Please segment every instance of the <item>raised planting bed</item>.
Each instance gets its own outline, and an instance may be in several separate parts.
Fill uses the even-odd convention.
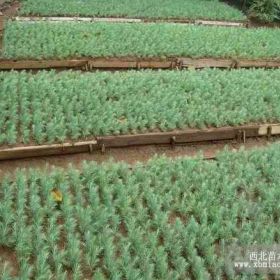
[[[23,22],[7,21],[5,27],[2,57],[8,59],[68,59],[88,57],[111,57],[120,58],[124,57],[153,58],[178,57],[246,59],[280,59],[279,43],[280,29],[267,29],[263,28],[257,29],[199,26],[162,23],[149,23],[145,24],[139,23],[132,24],[128,23],[98,23],[76,22],[59,23],[39,22]]]
[[[57,73],[53,71],[34,74],[22,72],[0,72],[0,145],[61,143],[66,141],[83,140],[98,136],[121,135],[166,131],[172,131],[176,129],[203,128],[257,124],[276,123],[280,122],[280,70],[241,70],[225,71],[208,69],[199,71],[145,71],[81,73],[68,71]]]
[[[28,0],[22,2],[20,13],[22,15],[60,16],[86,16],[109,17],[130,17],[156,19],[168,19],[172,18],[187,19],[205,19],[220,20],[239,21],[246,20],[245,16],[241,11],[216,0],[195,0],[197,1],[189,0],[140,0],[105,0],[101,1],[95,0],[90,0],[82,2],[77,0],[42,0],[39,2],[35,0]]]
[[[20,170],[14,175],[1,180],[0,194],[1,240],[1,256],[6,262],[6,266],[0,266],[0,279],[7,279],[11,271],[13,278],[28,279],[54,278],[63,279],[111,279],[117,276],[121,279],[130,279],[132,274],[143,279],[241,279],[233,270],[232,264],[226,261],[227,255],[225,251],[227,245],[270,244],[279,244],[279,200],[280,148],[278,144],[268,148],[246,152],[231,153],[225,152],[219,155],[216,161],[204,161],[200,158],[171,160],[163,157],[155,158],[144,165],[139,164],[132,167],[123,163],[85,163],[80,171],[73,168],[48,170],[45,172],[34,169],[28,171]],[[250,274],[242,279],[257,279]]]
[[[279,134],[280,113],[279,82],[280,70],[233,70],[229,72],[208,69],[199,71],[145,71],[81,73],[77,72],[39,72],[35,74],[20,72],[0,72],[0,99],[1,118],[0,145],[3,160],[15,152],[15,157],[21,157],[31,150],[31,155],[46,155],[63,153],[84,152],[107,147],[123,147],[132,145],[189,143],[203,141],[237,139],[244,142],[247,137],[269,136]]]

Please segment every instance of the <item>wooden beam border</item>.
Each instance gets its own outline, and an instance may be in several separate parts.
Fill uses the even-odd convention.
[[[16,21],[31,22],[45,21],[52,22],[97,22],[120,23],[168,23],[187,24],[200,25],[213,26],[236,27],[248,27],[248,21],[231,21],[215,20],[211,20],[195,19],[195,20],[183,18],[159,19],[140,18],[118,17],[82,17],[60,16],[17,16],[15,17],[8,17],[7,19]]]
[[[260,59],[256,60],[250,59],[240,59],[208,58],[173,57],[164,59],[158,58],[147,58],[125,57],[100,58],[83,58],[61,59],[31,60],[25,59],[0,59],[0,70],[32,70],[55,69],[74,69],[86,71],[93,71],[98,69],[103,70],[141,69],[178,69],[192,68],[196,69],[207,68],[220,68],[224,69],[241,68],[280,68],[280,59]]]
[[[274,135],[280,135],[280,123],[275,124],[249,125],[231,127],[226,127],[206,129],[189,129],[166,132],[160,132],[129,135],[107,136],[100,136],[90,141],[82,141],[70,143],[46,145],[24,146],[4,148],[0,149],[0,160],[7,160],[24,158],[35,157],[81,153],[88,153],[97,150],[105,152],[106,148],[116,148],[147,145],[173,145],[212,141],[233,140],[235,139],[240,142],[245,142],[247,138],[256,137],[270,137]]]

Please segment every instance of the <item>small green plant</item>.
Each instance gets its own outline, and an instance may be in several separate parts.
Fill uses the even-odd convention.
[[[7,230],[1,232],[3,240],[9,240],[9,248],[15,250],[19,268],[17,278],[13,277],[4,260],[0,262],[0,277],[5,280],[26,279],[68,279],[70,274],[72,279],[81,280],[90,277],[94,279],[220,279],[226,276],[232,279],[238,279],[234,272],[225,268],[224,256],[219,250],[219,243],[222,251],[226,242],[239,242],[244,245],[253,244],[273,244],[279,242],[279,229],[278,203],[280,195],[279,185],[280,175],[280,144],[274,144],[269,147],[248,152],[224,152],[219,154],[216,161],[205,161],[198,157],[193,159],[184,158],[173,160],[163,157],[156,157],[144,165],[138,164],[132,167],[121,163],[85,163],[80,170],[68,169],[61,170],[57,169],[47,173],[41,171],[19,172],[15,176],[7,177],[0,182],[0,205],[6,205],[13,222],[8,221],[1,207],[0,212],[0,220],[5,222]],[[53,187],[59,185],[64,195],[61,210],[54,208],[50,211],[45,201]],[[38,210],[41,214],[35,215]]]
[[[233,126],[251,123],[280,122],[280,70],[240,70],[224,71],[212,69],[206,69],[201,71],[144,71],[83,73],[67,71],[59,73],[53,71],[34,74],[23,72],[1,72],[0,104],[5,110],[0,111],[0,115],[4,125],[0,127],[3,138],[0,144],[14,144],[15,140],[8,137],[10,129],[5,122],[11,123],[16,128],[15,135],[16,143],[60,143],[67,140],[80,140],[101,135],[113,135],[152,132],[156,130],[167,131],[175,129]],[[40,202],[37,192],[37,184],[35,180],[32,185],[33,191],[29,195],[33,213],[39,223],[41,219]],[[78,203],[83,203],[83,184],[74,171],[71,177],[75,182],[75,195],[73,199]],[[54,186],[49,182],[45,182],[45,200],[50,212],[55,208],[55,204],[49,195]],[[85,207],[79,215],[83,220],[80,224],[86,232],[91,222],[89,216],[91,210]],[[68,207],[72,202],[72,198],[66,197],[64,202],[61,206],[63,211],[73,211]],[[109,210],[111,202],[110,192],[104,192],[102,198]],[[5,224],[10,223],[4,208],[0,204],[0,216],[2,211],[5,219],[2,231],[5,230]],[[94,195],[98,186],[92,186],[89,196],[94,204],[96,199]],[[121,210],[125,213],[128,201],[123,201],[123,206]],[[28,131],[29,138],[22,139],[23,131]],[[151,207],[157,207],[157,202],[150,198]],[[101,185],[107,182],[106,175],[102,175]],[[21,120],[23,110],[29,121]],[[7,197],[6,208],[9,209],[11,198]],[[63,192],[67,186],[62,185],[56,186]],[[25,204],[24,194],[18,203]],[[20,103],[22,110],[14,110]],[[23,207],[19,215],[24,215]]]
[[[3,41],[3,57],[13,59],[17,58],[26,59],[42,59],[90,57],[124,57],[128,56],[149,58],[154,57],[168,57],[181,56],[197,58],[201,57],[230,58],[250,58],[254,59],[265,58],[280,58],[279,43],[280,30],[267,28],[253,29],[206,26],[199,26],[163,23],[133,23],[96,23],[74,22],[63,23],[47,22],[25,22],[7,21],[5,25],[5,29]],[[56,127],[51,125],[50,130],[55,131]],[[74,131],[78,136],[80,131]],[[11,125],[11,136],[13,130]]]
[[[115,17],[166,18],[209,19],[218,20],[244,20],[245,16],[240,11],[217,0],[198,0],[194,1],[190,0],[163,0],[165,1],[149,0],[134,1],[126,0],[105,0],[101,1],[95,0],[88,0],[82,2],[78,0],[42,0],[39,2],[35,0],[24,0],[20,12],[22,15],[28,15],[59,16],[63,15],[82,16],[104,16]]]

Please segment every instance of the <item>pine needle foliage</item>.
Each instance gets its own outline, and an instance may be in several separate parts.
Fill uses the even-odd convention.
[[[200,71],[132,71],[111,73],[107,72],[85,73],[66,71],[61,73],[49,72],[41,72],[34,74],[23,72],[0,72],[0,120],[2,124],[0,128],[0,144],[30,144],[59,143],[72,140],[84,140],[100,135],[112,135],[141,133],[157,131],[170,131],[176,129],[230,126],[254,123],[280,122],[280,70],[241,70],[225,71],[208,69]],[[104,192],[104,197],[110,205],[110,197]],[[76,178],[77,186],[81,185],[80,181]],[[37,203],[35,196],[32,203]],[[77,202],[81,202],[80,194]]]
[[[205,19],[228,20],[244,20],[245,16],[240,11],[217,0],[162,0],[112,0],[105,0],[101,1],[97,0],[89,0],[85,1],[73,0],[42,0],[40,1],[32,0],[23,1],[20,13],[24,15],[62,16],[61,15],[83,16],[124,17],[151,18],[172,18]]]
[[[6,264],[0,267],[0,279],[68,279],[67,275],[75,279],[251,279],[263,279],[253,275],[246,276],[234,275],[232,271],[226,269],[222,252],[217,251],[225,242],[239,242],[243,245],[263,243],[272,244],[279,242],[279,210],[277,206],[280,196],[279,183],[280,175],[280,145],[276,144],[269,147],[248,152],[224,152],[218,156],[217,161],[204,161],[200,158],[189,159],[181,158],[174,160],[163,157],[157,157],[149,161],[146,165],[138,164],[132,168],[124,163],[85,163],[80,171],[72,169],[55,170],[50,173],[20,171],[15,177],[2,180],[0,188],[0,205],[7,205],[6,211],[15,219],[11,222],[1,207],[0,220],[6,227],[0,227],[1,243],[16,251],[19,268],[19,274],[17,278],[11,276]],[[46,186],[45,181],[63,189],[64,199],[60,210],[54,207],[50,213],[46,200]],[[77,179],[82,190],[77,194]],[[18,215],[25,216],[19,220]]]
[[[241,58],[280,58],[279,43],[280,29],[270,29],[266,28],[252,29],[229,27],[187,25],[163,23],[97,23],[75,22],[60,23],[50,22],[24,22],[8,21],[5,25],[2,56],[6,58],[34,58],[39,59],[83,57],[123,57],[127,56],[140,57],[166,57],[181,56],[198,58],[199,57],[232,58],[236,59]]]

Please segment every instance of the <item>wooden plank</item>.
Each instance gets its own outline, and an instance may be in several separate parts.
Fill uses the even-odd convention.
[[[98,149],[134,146],[149,145],[170,145],[210,141],[229,140],[235,139],[244,141],[247,139],[245,138],[275,135],[280,135],[280,123],[275,124],[249,125],[230,127],[226,127],[206,129],[191,129],[179,130],[168,132],[159,132],[142,134],[111,136],[102,136],[98,137],[94,140],[90,141],[48,145],[28,146],[0,149],[0,160],[16,159],[20,158],[37,157],[55,155],[59,155],[90,152]]]
[[[195,20],[194,23],[198,25],[216,26],[233,27],[246,27],[246,23],[242,22],[233,22],[223,21],[207,20]]]
[[[260,68],[275,68],[280,67],[280,62],[279,58],[277,61],[276,59],[256,60],[241,59],[237,61],[236,67],[245,68],[249,68],[253,67]]]
[[[201,131],[197,131],[192,133],[188,133],[176,136],[176,143],[191,143],[196,142],[226,140],[236,139],[242,132],[245,132],[246,137],[257,137],[258,135],[258,126],[244,126],[246,127],[241,127],[233,128],[235,127],[223,128],[218,128],[205,130]]]
[[[141,19],[137,18],[108,18],[102,17],[104,18],[94,17],[93,20],[93,22],[104,22],[121,23],[141,23],[146,22]]]
[[[70,68],[76,68],[85,70],[100,69],[133,69],[144,68],[163,69],[174,68],[177,64],[176,59],[168,59],[164,60],[160,59],[149,59],[127,58],[83,58],[81,59],[57,60],[10,60],[0,59],[0,70],[8,70],[12,69],[16,70],[29,69],[47,69]]]
[[[127,59],[109,58],[111,59],[103,58],[93,58],[88,60],[88,64],[87,68],[88,70],[95,69],[102,69],[111,68],[115,69],[130,68],[137,68],[137,59]]]
[[[168,59],[164,61],[149,60],[151,61],[142,61],[138,62],[137,67],[138,68],[142,68],[147,69],[145,68],[154,69],[172,69],[178,66],[176,59],[175,60],[169,59]]]
[[[272,127],[271,131],[271,135],[279,135],[280,133],[280,125],[273,125],[270,127]]]
[[[21,158],[36,157],[56,155],[60,155],[77,153],[90,152],[91,149],[97,149],[97,143],[94,139],[93,141],[89,141],[72,143],[57,144],[49,145],[28,146],[22,147],[18,147],[3,149],[0,150],[0,160],[17,159]]]
[[[15,17],[9,18],[11,20],[25,22],[36,22],[40,21],[57,22],[92,22],[94,18],[90,17],[34,17],[24,17],[19,16]]]
[[[208,141],[225,140],[236,139],[239,133],[245,131],[246,137],[259,137],[259,125],[253,125],[251,126],[227,127],[219,128],[205,129],[201,130],[197,129],[189,129],[180,131],[151,133],[143,134],[127,135],[111,136],[97,137],[97,141],[99,146],[105,145],[105,147],[122,147],[138,145],[144,145],[163,144],[190,143]]]
[[[3,70],[9,70],[13,69],[17,70],[26,69],[47,69],[66,68],[79,68],[84,67],[87,65],[88,61],[87,59],[77,59],[55,60],[10,60],[0,59],[0,69]]]
[[[127,58],[107,58],[109,59],[103,58],[94,58],[88,60],[88,68],[89,70],[94,69],[104,69],[108,68],[113,69],[131,69],[129,68],[137,69],[141,68],[148,69],[163,69],[174,68],[177,64],[176,60],[172,59],[165,59],[165,60],[154,58],[156,59],[149,59]]]
[[[196,59],[192,58],[165,58],[167,59],[153,58],[121,58],[114,57],[110,58],[88,58],[66,59],[58,60],[60,59],[44,60],[18,60],[0,59],[0,70],[5,70],[40,69],[68,69],[75,68],[84,70],[101,69],[161,69],[186,68],[203,68],[207,67],[224,68],[248,68],[252,67],[256,68],[260,67],[265,68],[275,68],[280,67],[280,60],[250,60],[244,59],[236,60],[232,59],[210,58],[200,58]]]
[[[181,60],[182,67],[193,68],[203,68],[207,67],[224,68],[231,68],[233,65],[233,61],[232,59],[228,59],[210,58],[199,58],[197,59],[193,58],[183,58],[179,59]]]
[[[190,24],[201,25],[214,26],[237,27],[247,27],[247,22],[235,21],[229,21],[207,20],[200,19],[196,20],[193,20],[185,18],[158,19],[144,18],[139,18],[117,17],[65,17],[67,16],[59,17],[55,17],[51,16],[47,17],[41,16],[43,17],[29,16],[19,16],[15,17],[11,17],[10,20],[29,22],[45,21],[52,22],[72,22],[70,21],[77,22],[100,22],[123,23],[162,23],[167,22],[167,23]]]
[[[280,60],[278,59],[260,59],[256,60],[248,59],[233,59],[211,58],[200,58],[196,59],[192,58],[180,58],[182,65],[182,67],[192,68],[204,68],[206,67],[225,68],[276,68],[280,67]]]
[[[259,128],[259,132],[258,132],[260,136],[263,136],[268,134],[269,128],[271,128],[271,135],[276,135],[280,134],[280,125],[278,124],[268,124],[266,125],[261,125]]]
[[[16,16],[18,17],[13,17],[9,19],[11,20],[25,22],[31,22],[29,23],[36,22],[46,21],[49,22],[57,22],[55,23],[62,22],[101,22],[122,23],[138,23],[145,22],[145,21],[141,19],[125,18],[115,18],[95,17],[45,17],[36,17],[34,16],[28,17]]]

